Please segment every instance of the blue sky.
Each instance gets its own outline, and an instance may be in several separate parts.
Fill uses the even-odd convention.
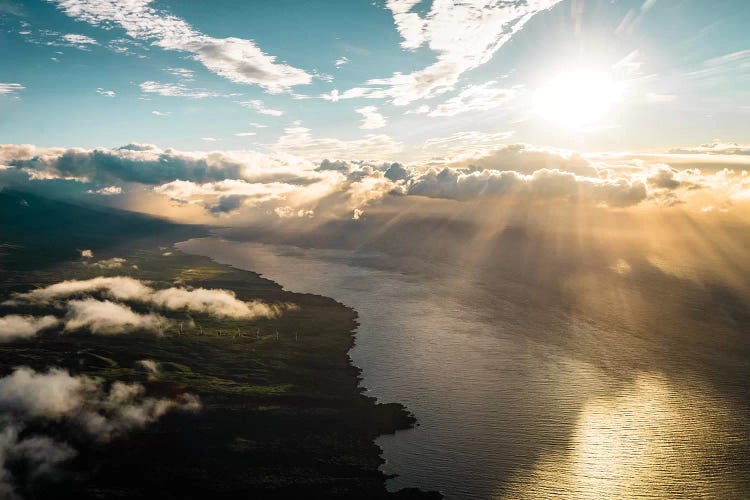
[[[178,19],[199,34],[216,40],[234,37],[252,42],[261,52],[304,74],[308,81],[279,88],[237,81],[202,64],[191,51],[163,48],[156,37],[130,32],[100,13],[103,2],[2,0],[0,10],[0,56],[5,62],[0,69],[0,83],[19,85],[0,96],[0,132],[5,142],[48,146],[113,147],[136,141],[187,150],[230,149],[275,149],[288,128],[305,128],[309,140],[357,141],[375,135],[392,141],[406,158],[430,151],[424,141],[470,132],[521,142],[583,150],[646,150],[713,140],[740,141],[746,137],[750,106],[750,52],[746,27],[750,19],[750,3],[743,1],[546,0],[526,6],[527,23],[492,50],[475,44],[475,34],[493,30],[475,21],[462,39],[450,41],[459,59],[484,51],[486,60],[457,73],[455,81],[426,97],[399,103],[393,95],[327,100],[320,96],[365,87],[368,80],[415,72],[434,64],[441,54],[427,41],[416,48],[402,46],[408,43],[395,20],[399,3],[342,1],[308,2],[167,1],[141,2],[161,19]],[[570,70],[607,75],[607,81],[627,86],[584,128],[573,128],[548,120],[534,105],[540,88]],[[461,31],[461,13],[451,13],[455,21],[439,26],[440,2],[403,1],[405,10],[436,25],[428,28],[434,40]],[[434,116],[418,111],[435,108],[475,86],[494,91],[481,94],[476,109]],[[525,12],[504,15],[503,20],[515,22]],[[144,85],[156,81],[158,92],[144,92]],[[363,130],[365,114],[377,115]],[[86,9],[96,11],[97,19],[86,18]]]

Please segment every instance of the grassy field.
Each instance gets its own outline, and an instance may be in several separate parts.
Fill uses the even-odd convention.
[[[108,335],[50,330],[30,339],[0,344],[0,375],[4,376],[20,365],[42,370],[54,366],[66,368],[73,374],[84,374],[113,380],[141,382],[152,396],[170,396],[187,391],[200,396],[204,409],[194,414],[172,412],[156,423],[107,443],[95,443],[60,425],[43,431],[73,444],[80,454],[64,466],[64,473],[53,481],[26,477],[24,470],[12,470],[23,498],[75,498],[81,500],[97,498],[341,498],[428,497],[417,490],[387,494],[374,437],[412,426],[415,420],[399,404],[378,404],[359,389],[359,371],[348,358],[356,325],[356,312],[328,298],[283,291],[278,285],[253,273],[219,265],[203,257],[187,255],[172,249],[146,246],[147,250],[111,244],[97,258],[122,257],[128,260],[119,269],[100,269],[76,260],[56,258],[37,266],[0,266],[0,302],[12,294],[70,279],[85,279],[97,276],[129,276],[151,282],[152,287],[183,286],[230,289],[241,299],[291,303],[297,306],[277,319],[246,320],[226,319],[183,311],[157,310],[173,321],[160,335],[148,332]],[[55,311],[47,306],[0,306],[0,314],[47,314]],[[160,363],[161,375],[152,378],[137,362],[146,358]],[[9,253],[24,251],[23,247],[7,246]],[[34,255],[45,255],[38,247]]]

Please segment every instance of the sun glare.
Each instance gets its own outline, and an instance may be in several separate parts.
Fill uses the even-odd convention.
[[[578,70],[557,75],[543,84],[536,93],[534,107],[536,114],[548,121],[566,129],[578,130],[589,127],[599,125],[620,98],[622,91],[622,84],[614,81],[604,73],[590,70]]]

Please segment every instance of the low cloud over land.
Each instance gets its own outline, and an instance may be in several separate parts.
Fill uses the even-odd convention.
[[[102,379],[80,375],[76,376],[61,368],[52,368],[45,372],[39,372],[27,367],[20,367],[0,380],[0,422],[4,425],[0,435],[0,497],[9,499],[18,498],[15,492],[13,475],[7,467],[9,462],[23,462],[29,467],[31,476],[54,475],[60,465],[76,456],[77,452],[70,444],[44,434],[23,432],[31,421],[66,422],[76,427],[91,440],[106,442],[131,430],[141,428],[156,421],[171,411],[198,411],[201,407],[200,399],[186,392],[172,399],[148,397],[142,384],[115,382],[107,388]]]

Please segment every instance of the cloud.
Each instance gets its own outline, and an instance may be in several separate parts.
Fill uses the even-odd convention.
[[[336,60],[335,62],[335,66],[338,68],[344,65],[349,63],[350,61],[347,57],[343,56],[342,57]]]
[[[132,278],[116,276],[118,277],[98,277],[87,280],[67,280],[40,288],[36,288],[28,292],[13,294],[11,299],[2,304],[9,305],[15,305],[25,302],[40,304],[46,304],[65,298],[93,293],[103,293],[106,297],[120,301],[137,300],[150,294],[152,289],[140,281]]]
[[[198,288],[190,290],[182,288],[170,288],[153,292],[149,302],[171,310],[187,309],[192,311],[210,314],[214,316],[243,319],[262,318],[272,318],[280,316],[283,311],[295,308],[289,305],[273,305],[258,301],[243,302],[237,299],[232,291],[228,290]]]
[[[84,249],[86,250],[81,250],[81,257],[84,258],[93,258],[94,255],[92,250],[88,249]]]
[[[725,143],[718,140],[710,143],[703,144],[696,147],[685,147],[672,149],[669,153],[682,154],[699,154],[722,155],[750,155],[750,145],[744,145],[736,143]]]
[[[361,158],[380,159],[387,158],[402,150],[404,145],[388,136],[383,134],[370,134],[361,139],[348,140],[326,137],[312,137],[310,129],[300,126],[293,126],[284,129],[284,134],[270,147],[274,150],[312,159],[327,158],[343,159],[348,158]]]
[[[273,93],[288,91],[292,86],[312,83],[312,76],[305,71],[283,63],[276,62],[276,57],[264,53],[253,41],[234,37],[214,38],[199,32],[182,19],[153,7],[150,0],[135,0],[128,2],[109,0],[88,1],[84,0],[51,0],[70,17],[109,30],[119,25],[133,39],[149,42],[165,50],[190,53],[194,59],[216,74],[236,83],[256,84]]]
[[[182,84],[164,83],[153,81],[147,81],[140,84],[139,86],[142,92],[171,97],[184,97],[196,99],[201,99],[221,96],[221,94],[205,90],[201,90],[191,89]]]
[[[508,196],[521,196],[532,199],[565,199],[589,201],[616,207],[626,207],[640,203],[647,198],[647,191],[644,183],[625,179],[601,179],[577,176],[571,173],[558,170],[542,169],[526,175],[513,171],[482,170],[473,171],[445,168],[441,171],[430,170],[410,180],[407,194],[458,200],[469,200],[485,198],[498,198]]]
[[[106,90],[102,88],[97,88],[96,91],[99,95],[106,97],[115,97],[116,95],[115,91],[110,90]]]
[[[82,329],[86,329],[95,334],[119,334],[141,330],[153,332],[160,332],[170,324],[169,320],[160,315],[151,313],[141,314],[134,312],[130,307],[109,301],[101,301],[89,298],[81,300],[72,300],[67,303],[68,311],[65,321],[65,330],[70,331]]]
[[[190,289],[173,287],[159,290],[154,289],[139,280],[127,277],[99,277],[87,280],[75,280],[65,281],[23,293],[16,293],[3,305],[16,305],[25,303],[48,304],[72,297],[87,297],[83,300],[67,301],[69,312],[66,324],[68,330],[89,327],[96,333],[120,333],[126,329],[139,328],[157,330],[165,326],[166,319],[156,315],[138,315],[128,307],[107,300],[101,301],[88,297],[92,294],[100,294],[107,299],[145,304],[171,310],[188,310],[217,316],[242,319],[273,318],[295,307],[289,304],[270,304],[257,300],[246,302],[238,300],[232,290],[198,288]]]
[[[506,89],[498,87],[498,82],[494,81],[490,81],[483,84],[467,86],[456,96],[436,106],[433,110],[428,112],[428,116],[435,117],[439,117],[454,116],[461,113],[476,111],[485,111],[498,107],[512,99],[519,93],[517,88]]]
[[[461,2],[436,1],[431,3],[429,11],[423,15],[413,9],[420,4],[420,0],[388,0],[385,5],[392,13],[396,27],[402,38],[402,47],[408,50],[414,50],[424,45],[437,54],[437,61],[423,69],[406,74],[396,72],[391,77],[368,80],[364,86],[351,89],[341,94],[340,98],[353,98],[362,97],[388,99],[395,105],[405,105],[417,100],[435,97],[454,88],[462,74],[488,62],[500,47],[509,41],[533,16],[558,4],[561,0],[535,0],[520,2],[488,2],[484,0],[469,0]]]
[[[170,67],[168,68],[164,68],[164,71],[184,81],[190,81],[194,80],[194,71],[186,68],[174,67]]]
[[[158,398],[148,397],[142,384],[116,381],[107,388],[102,379],[83,375],[75,376],[60,368],[52,368],[45,372],[39,372],[27,367],[18,367],[10,374],[0,379],[0,420],[2,427],[0,434],[0,497],[11,499],[18,498],[14,486],[14,478],[8,467],[8,462],[22,462],[28,467],[27,474],[33,478],[43,475],[53,475],[60,464],[75,457],[78,453],[69,444],[55,440],[35,430],[30,432],[26,429],[31,421],[47,420],[53,422],[63,422],[76,426],[87,436],[99,442],[105,442],[122,435],[134,429],[142,428],[158,420],[171,411],[195,412],[201,409],[201,403],[197,396],[187,393],[183,393],[174,398]]]
[[[278,117],[283,115],[283,111],[267,108],[264,104],[262,100],[250,100],[246,101],[237,101],[241,106],[252,109],[256,111],[261,114]]]
[[[3,427],[0,433],[0,498],[11,500],[20,500],[21,498],[15,491],[13,474],[7,467],[9,462],[17,463],[22,462],[28,469],[27,474],[34,479],[43,476],[55,476],[58,466],[78,455],[74,449],[65,443],[59,442],[46,436],[19,437],[24,427],[16,422],[3,421]]]
[[[24,86],[18,83],[0,83],[0,95],[12,95],[26,89]]]
[[[106,392],[102,379],[85,376],[73,376],[63,369],[53,368],[46,372],[37,372],[30,368],[20,367],[0,380],[0,409],[21,418],[44,418],[52,420],[67,419],[79,425],[97,439],[106,441],[121,433],[144,426],[157,420],[171,410],[194,411],[200,409],[200,403],[196,396],[185,393],[174,399],[157,399],[146,397],[144,386],[134,383],[114,382]]]
[[[156,110],[153,110],[151,113],[156,116],[165,117],[171,115],[171,112],[164,112]]]
[[[91,267],[96,267],[102,269],[116,269],[121,268],[126,261],[126,259],[122,258],[115,257],[109,259],[103,260],[90,264]]]
[[[0,342],[7,342],[22,338],[26,338],[34,336],[41,331],[58,325],[59,320],[51,315],[40,317],[36,317],[25,315],[9,315],[0,318]]]
[[[364,118],[359,128],[365,130],[382,128],[386,126],[386,120],[384,116],[378,112],[378,108],[374,106],[365,106],[354,110]]]
[[[237,137],[249,137],[257,135],[257,133],[255,132],[242,132],[238,133],[233,134]]]
[[[62,40],[66,43],[77,48],[81,49],[85,49],[91,45],[98,45],[98,42],[92,38],[88,36],[79,34],[66,34],[62,36]]]
[[[451,160],[447,166],[459,168],[468,168],[518,172],[528,174],[542,169],[566,171],[581,175],[595,177],[599,175],[599,171],[593,163],[576,152],[532,146],[524,144],[514,144],[486,149],[482,147],[487,141],[477,141],[481,136],[457,137],[445,138],[448,144],[455,142],[450,139],[459,140],[463,153]],[[473,141],[473,145],[468,147],[469,141]]]
[[[211,137],[202,137],[201,140],[208,142],[217,142],[218,140],[217,138]]]
[[[122,188],[118,186],[113,185],[111,186],[106,186],[102,188],[95,190],[88,190],[87,192],[94,194],[98,194],[104,196],[114,196],[122,194]]]

